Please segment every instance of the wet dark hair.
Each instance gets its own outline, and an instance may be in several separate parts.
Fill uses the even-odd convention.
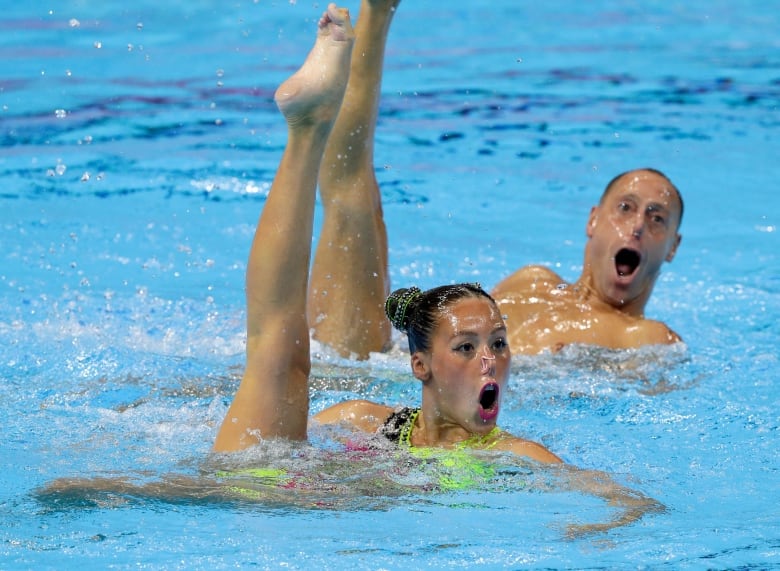
[[[678,223],[678,230],[681,225],[684,211],[684,205],[681,193],[671,180],[662,171],[648,167],[645,168],[635,169],[621,173],[614,177],[607,185],[600,199],[600,205],[614,188],[622,177],[640,171],[646,171],[657,175],[664,179],[674,191],[678,200],[680,207]]]
[[[436,287],[423,292],[415,287],[398,289],[391,293],[385,304],[385,313],[396,329],[407,334],[410,352],[422,351],[426,352],[430,350],[430,338],[436,327],[444,311],[460,299],[484,297],[495,304],[495,300],[477,283],[461,283]]]

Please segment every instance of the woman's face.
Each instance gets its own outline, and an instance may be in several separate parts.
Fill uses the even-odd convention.
[[[418,359],[412,361],[416,376],[424,381],[424,398],[428,397],[432,402],[438,422],[442,424],[456,424],[473,433],[485,434],[495,427],[500,407],[500,397],[506,386],[511,364],[511,353],[508,345],[505,324],[495,304],[485,297],[469,297],[460,299],[444,310],[432,335],[429,353],[417,353]]]

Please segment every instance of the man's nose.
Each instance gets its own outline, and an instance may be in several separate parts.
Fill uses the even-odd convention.
[[[645,224],[645,220],[643,215],[638,214],[632,222],[632,236],[638,239],[642,236],[644,230]]]

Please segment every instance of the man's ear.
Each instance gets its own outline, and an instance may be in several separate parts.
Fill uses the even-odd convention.
[[[411,355],[411,365],[412,371],[415,377],[424,383],[428,381],[431,377],[431,372],[429,363],[426,355],[419,351],[416,352]]]
[[[586,227],[586,235],[589,239],[592,237],[595,226],[597,224],[598,212],[598,206],[593,206],[590,211]]]
[[[666,262],[671,262],[675,256],[678,248],[681,242],[682,236],[679,234],[677,234],[674,242],[669,252],[665,258]]]

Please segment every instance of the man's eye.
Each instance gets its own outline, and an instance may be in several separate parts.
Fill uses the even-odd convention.
[[[666,218],[658,211],[654,208],[650,208],[647,213],[650,221],[654,224],[659,225],[666,225]]]

